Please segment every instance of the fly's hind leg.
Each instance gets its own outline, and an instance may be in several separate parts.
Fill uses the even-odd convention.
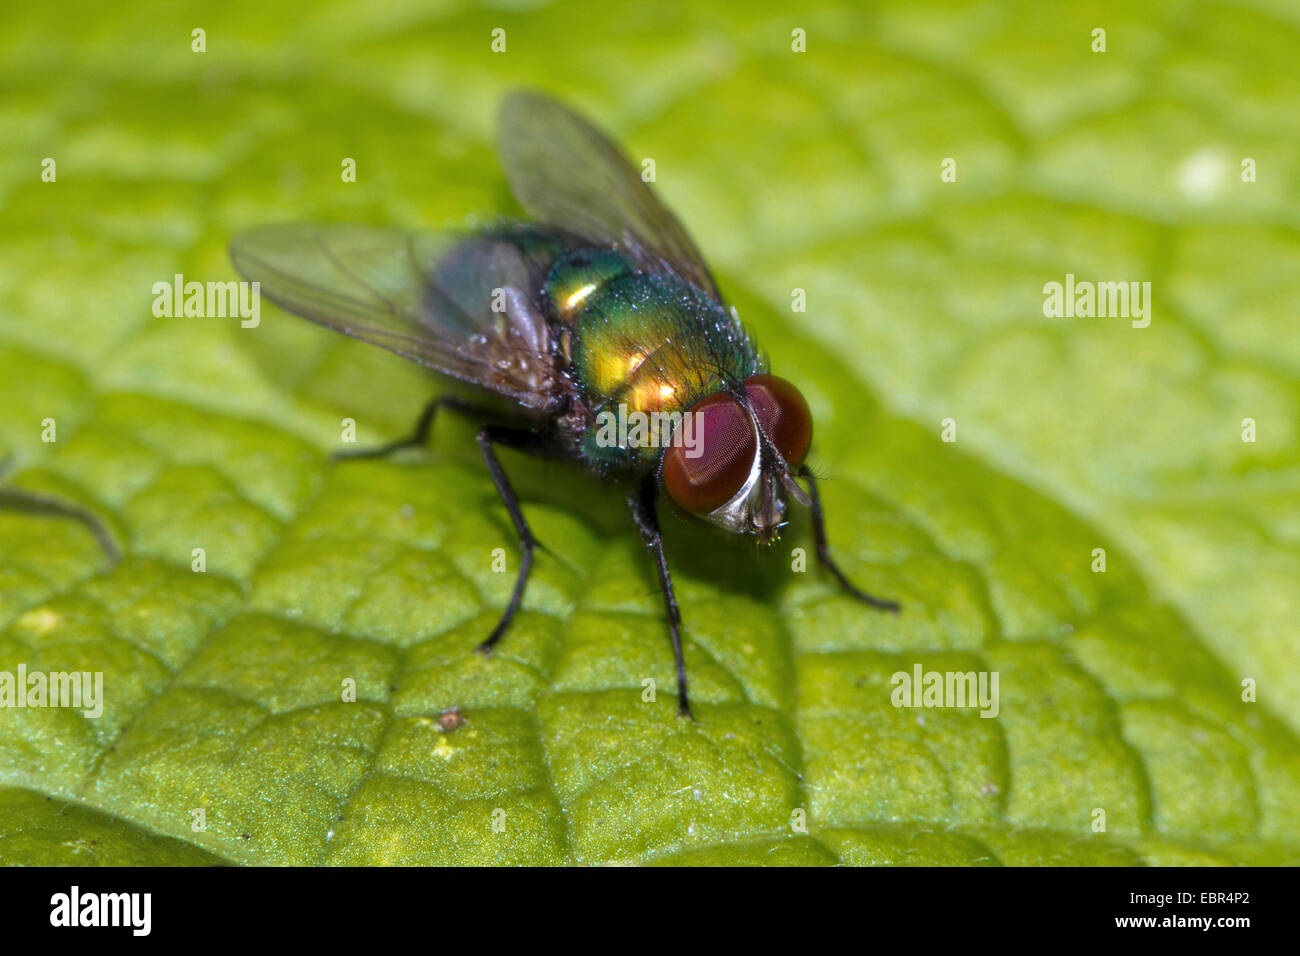
[[[116,541],[105,523],[91,511],[81,506],[44,493],[10,487],[0,487],[0,508],[26,513],[68,518],[79,522],[92,534],[108,559],[110,568],[116,565],[121,559],[122,555]]]
[[[521,603],[533,561],[534,551],[539,547],[523,514],[516,495],[493,449],[494,444],[523,449],[540,448],[540,438],[530,430],[484,425],[479,430],[477,440],[495,487],[512,520],[520,541],[521,563],[512,594],[502,617],[489,635],[478,647],[479,652],[489,654],[507,630]],[[480,421],[493,417],[491,410],[453,396],[440,396],[429,402],[422,412],[412,432],[408,437],[379,447],[334,453],[335,459],[354,459],[384,457],[404,448],[420,446],[425,443],[438,409],[444,408]]]
[[[500,620],[488,637],[479,645],[478,651],[489,654],[508,628],[521,603],[533,561],[533,556],[537,543],[523,514],[517,497],[493,449],[494,443],[521,449],[537,448],[539,440],[535,433],[526,430],[484,425],[480,430],[477,437],[484,459],[497,491],[511,518],[519,538],[521,553],[521,564],[510,600]]]
[[[378,458],[386,457],[405,448],[420,447],[426,443],[437,413],[440,408],[446,408],[481,420],[491,416],[489,411],[475,404],[453,396],[438,396],[431,400],[422,411],[412,431],[407,437],[376,447],[351,450],[343,450],[335,452],[332,457],[339,460]]]
[[[842,589],[861,602],[878,609],[896,613],[901,610],[898,602],[876,597],[856,587],[839,568],[831,556],[825,529],[824,516],[816,479],[805,465],[799,470],[799,475],[807,480],[809,489],[815,546],[820,563],[830,572]]]

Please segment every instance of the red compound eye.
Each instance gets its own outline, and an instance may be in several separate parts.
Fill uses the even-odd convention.
[[[749,476],[758,448],[751,418],[735,399],[724,393],[717,393],[697,403],[688,414],[695,416],[694,425],[699,442],[697,457],[690,457],[691,449],[674,441],[665,453],[662,472],[665,489],[674,502],[686,510],[698,514],[708,513],[723,505],[739,491]]]
[[[783,379],[769,375],[757,375],[746,380],[744,386],[750,398],[759,422],[765,433],[792,468],[801,464],[806,456],[812,437],[812,420],[806,400],[795,386]]]

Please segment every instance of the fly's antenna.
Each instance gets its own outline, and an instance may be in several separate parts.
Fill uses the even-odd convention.
[[[799,486],[789,471],[787,467],[783,461],[780,472],[780,476],[783,484],[796,502],[805,507],[811,507],[811,499],[807,493]]]

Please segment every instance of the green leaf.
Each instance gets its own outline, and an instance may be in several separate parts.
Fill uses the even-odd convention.
[[[140,4],[54,16],[40,6],[18,13],[0,41],[5,143],[0,158],[0,455],[13,454],[12,485],[58,495],[103,515],[127,554],[112,570],[82,524],[0,511],[0,671],[102,671],[103,716],[56,708],[0,709],[0,863],[231,863],[1110,864],[1294,863],[1300,854],[1300,590],[1300,345],[1290,326],[1300,288],[1299,19],[1275,2],[1190,7],[886,4],[870,12],[660,4],[634,10],[582,0],[541,9],[393,13],[359,3],[312,14],[279,2],[226,5],[219,16],[163,16]],[[367,445],[402,434],[436,386],[415,367],[269,308],[255,330],[230,319],[153,317],[154,282],[232,279],[224,248],[233,231],[264,222],[311,219],[435,225],[512,211],[490,144],[495,103],[514,84],[542,85],[576,102],[657,167],[658,188],[689,226],[781,374],[802,385],[813,409],[832,547],[855,582],[904,603],[895,617],[845,599],[815,564],[798,573],[793,548],[812,549],[805,517],[767,553],[665,515],[698,721],[675,718],[672,659],[655,580],[614,489],[565,465],[502,455],[543,544],[523,611],[493,659],[472,653],[498,617],[512,584],[518,547],[464,423],[440,420],[428,450],[385,462],[331,463],[345,417]],[[1042,286],[1065,277],[1152,283],[1153,321],[1044,318]],[[999,673],[999,714],[892,706],[893,674],[928,670]],[[492,28],[507,30],[507,53],[490,52]],[[207,53],[190,52],[195,25],[207,29]],[[343,158],[357,160],[358,182],[340,181]],[[1257,161],[1258,182],[1241,182],[1242,158]],[[791,52],[791,29],[806,30],[807,53]],[[1107,29],[1108,52],[1090,50],[1095,27]],[[57,181],[40,181],[42,158],[57,161]],[[957,182],[939,180],[944,158],[956,159]]]

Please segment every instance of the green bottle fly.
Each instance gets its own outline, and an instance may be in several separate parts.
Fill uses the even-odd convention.
[[[830,558],[816,482],[804,463],[813,435],[808,406],[795,385],[768,373],[767,363],[733,309],[726,305],[694,242],[612,142],[582,117],[543,93],[516,92],[503,103],[498,147],[514,194],[533,222],[504,222],[471,234],[409,232],[372,226],[305,224],[265,226],[238,235],[231,244],[232,262],[273,303],[325,326],[392,351],[476,388],[493,401],[480,404],[449,396],[434,398],[407,439],[359,455],[377,455],[424,442],[439,407],[471,416],[482,424],[477,437],[490,473],[519,535],[523,559],[509,604],[481,647],[487,653],[503,635],[522,600],[536,542],[493,447],[502,444],[546,456],[569,458],[627,487],[631,515],[657,566],[677,668],[679,714],[690,716],[679,613],[659,530],[657,503],[662,493],[681,509],[727,530],[771,543],[785,526],[789,499],[811,508],[818,555],[825,567],[848,592],[871,606],[896,611],[898,606],[854,588]]]

